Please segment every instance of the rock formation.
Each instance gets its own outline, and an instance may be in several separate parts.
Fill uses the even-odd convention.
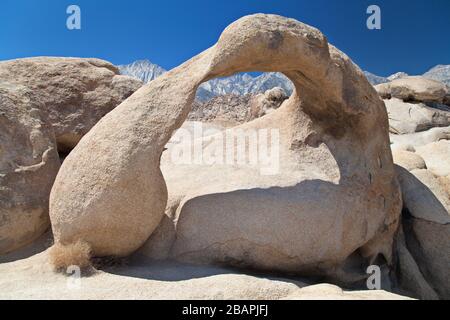
[[[383,99],[390,98],[397,98],[406,101],[421,101],[442,103],[447,95],[448,93],[448,89],[444,83],[418,76],[412,76],[404,78],[398,79],[391,82],[377,85],[376,88],[380,95]]]
[[[396,168],[401,186],[403,202],[403,208],[402,227],[397,237],[396,252],[398,263],[398,272],[397,279],[400,287],[410,295],[423,299],[448,299],[450,295],[450,286],[447,280],[450,276],[448,269],[450,262],[450,251],[449,247],[450,231],[450,189],[448,188],[450,181],[448,174],[450,173],[450,127],[444,128],[433,128],[423,132],[400,135],[392,135],[394,162],[399,166]]]
[[[238,125],[263,116],[279,108],[288,97],[285,91],[279,87],[275,87],[263,93],[257,94],[250,94],[242,95],[228,94],[215,97],[203,103],[197,100],[193,102],[192,111],[189,113],[188,120],[193,121],[198,121],[220,123],[229,126]]]
[[[450,175],[450,140],[442,140],[435,142],[422,146],[416,148],[416,153],[420,155],[426,162],[428,169],[436,175],[444,177]]]
[[[443,83],[417,76],[395,79],[391,82],[380,84],[375,87],[380,96],[384,99],[389,116],[390,130],[393,134],[409,134],[426,130],[437,127],[448,127],[450,124],[450,107],[446,106],[447,100],[446,98],[449,93],[448,87]]]
[[[141,86],[142,82],[127,76],[119,75],[119,70],[113,65],[103,60],[97,59],[39,57],[6,61],[0,62],[0,79],[10,83],[26,86],[31,90],[32,100],[37,102],[41,105],[44,116],[48,119],[52,126],[54,131],[59,150],[65,152],[72,150],[81,138],[85,134],[106,114],[128,97]]]
[[[177,233],[171,244],[170,233],[161,232],[172,248],[168,254],[176,259],[193,262],[226,264],[299,273],[314,273],[346,278],[343,268],[349,257],[358,257],[367,265],[378,259],[391,262],[393,237],[398,225],[401,202],[389,145],[387,114],[383,103],[362,73],[347,56],[331,45],[319,31],[297,21],[273,15],[257,14],[240,19],[225,29],[217,44],[185,63],[144,86],[101,120],[80,142],[63,164],[53,187],[50,199],[50,214],[56,242],[67,244],[81,239],[90,243],[95,255],[128,255],[142,245],[162,221],[161,226]],[[278,134],[280,143],[268,148],[273,152],[279,151],[279,169],[260,174],[261,164],[250,166],[193,165],[177,166],[163,161],[164,179],[160,167],[161,154],[174,131],[181,126],[189,112],[199,85],[210,79],[247,71],[282,72],[295,84],[295,91],[283,106],[264,117],[238,127],[245,130],[268,130],[275,142]],[[164,177],[169,187],[169,196]]]
[[[42,57],[6,61],[0,62],[0,217],[0,254],[14,250],[32,241],[39,236],[49,227],[48,202],[50,191],[60,165],[57,151],[64,153],[70,151],[87,131],[96,124],[101,117],[110,111],[142,85],[139,81],[119,74],[117,68],[105,61],[97,59],[54,58]]]
[[[441,110],[428,106],[422,102],[414,103],[405,102],[396,98],[395,98],[385,100],[386,107],[389,115],[390,131],[395,134],[405,134],[423,131],[436,127],[446,127],[450,125],[450,111]]]
[[[261,117],[272,112],[280,107],[281,105],[288,97],[286,93],[281,87],[276,87],[266,91],[264,94],[260,94],[255,97],[251,102],[250,111],[250,115],[249,120],[253,120],[257,118]]]
[[[239,95],[227,94],[212,98],[206,102],[194,101],[191,112],[189,113],[188,120],[193,121],[211,122],[220,123],[231,126],[241,124],[249,120],[250,102],[254,99],[254,94]]]
[[[446,140],[450,139],[450,126],[448,127],[438,127],[432,128],[426,131],[418,132],[410,134],[392,134],[390,137],[392,144],[392,149],[405,150],[412,149],[410,150],[415,151],[415,148],[418,147],[442,140]]]
[[[404,233],[400,236],[405,239],[403,249],[398,252],[400,267],[400,283],[402,287],[410,290],[410,294],[423,299],[433,299],[438,298],[450,299],[450,287],[447,280],[450,276],[448,267],[450,262],[449,246],[450,230],[450,196],[444,179],[440,179],[428,170],[424,169],[415,169],[409,172],[405,168],[398,167],[397,169],[402,189],[404,205],[404,212],[402,221]]]
[[[40,110],[42,106],[33,99],[33,93],[30,89],[0,80],[0,255],[10,252],[33,241],[43,233],[49,227],[48,206],[48,196],[60,165],[52,129],[45,120]]]

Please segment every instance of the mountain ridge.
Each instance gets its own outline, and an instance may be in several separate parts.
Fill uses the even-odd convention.
[[[289,96],[293,90],[293,85],[289,79],[281,73],[273,72],[268,72],[255,76],[245,73],[236,74],[225,78],[216,78],[202,84],[197,91],[197,100],[205,102],[216,96],[230,94],[243,95],[253,93],[260,93],[275,87],[280,87],[284,89]],[[118,65],[120,73],[126,75],[140,79],[146,84],[168,71],[144,58],[143,60],[138,60],[126,65]],[[438,65],[423,74],[424,77],[431,79],[440,81],[450,86],[450,65]],[[376,75],[367,71],[363,71],[367,78],[373,85],[389,82],[393,80],[405,77],[410,75],[403,72],[398,72],[388,77],[384,77]]]
[[[150,82],[166,72],[166,70],[158,65],[153,63],[148,60],[137,60],[129,64],[125,65],[118,65],[119,70],[121,74],[127,75],[138,79],[146,83]]]

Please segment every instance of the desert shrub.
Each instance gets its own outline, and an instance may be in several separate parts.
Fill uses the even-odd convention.
[[[91,248],[89,244],[83,241],[79,241],[74,243],[65,245],[57,243],[52,246],[49,250],[49,260],[55,271],[60,272],[65,272],[69,266],[78,266],[81,270],[86,270],[91,268],[91,258],[92,252]]]

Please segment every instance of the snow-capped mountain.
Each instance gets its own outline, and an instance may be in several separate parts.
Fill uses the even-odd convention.
[[[388,77],[387,78],[388,81],[392,81],[398,79],[404,78],[410,76],[407,73],[403,72],[398,72]]]
[[[207,101],[214,97],[221,95],[230,94],[242,95],[252,93],[259,93],[275,87],[281,87],[290,95],[293,90],[293,86],[290,80],[281,73],[270,72],[254,76],[247,73],[236,74],[230,77],[213,79],[201,85],[197,92],[197,99],[201,101]],[[127,65],[118,66],[121,74],[128,75],[139,79],[146,83],[156,78],[167,71],[163,68],[146,60],[139,60]],[[432,79],[438,80],[450,85],[450,65],[438,65],[427,72],[422,76]],[[369,81],[374,85],[387,82],[408,76],[408,74],[401,72],[396,73],[388,77],[380,77],[364,70],[364,72]]]
[[[275,87],[279,87],[283,88],[288,95],[290,95],[294,88],[292,83],[287,77],[280,73],[270,72],[272,73],[263,73],[259,76],[254,78],[249,84],[248,92],[251,93],[264,92]]]
[[[425,73],[423,76],[427,78],[435,80],[440,81],[450,86],[450,65],[437,65]]]
[[[201,85],[202,88],[210,92],[215,96],[219,95],[232,94],[242,95],[250,93],[259,93],[275,87],[281,87],[289,94],[291,94],[293,90],[293,86],[290,80],[280,73],[271,72],[269,73],[263,73],[260,75],[254,77],[247,73],[237,74],[229,77],[213,79]]]
[[[450,86],[450,65],[437,65],[426,72],[422,75],[423,77],[442,82]],[[392,81],[396,79],[404,78],[409,76],[407,73],[401,72],[396,73],[388,77],[381,77],[373,74],[369,72],[365,71],[364,73],[369,81],[374,85],[375,85]]]
[[[378,76],[367,71],[364,71],[364,73],[369,82],[373,85],[375,85],[388,82],[390,81],[388,79],[384,77]]]
[[[249,84],[253,81],[253,77],[246,73],[236,74],[229,77],[223,78],[219,78],[213,79],[207,82],[202,84],[201,87],[202,88],[217,95],[233,94],[240,95],[249,93]]]
[[[217,78],[202,84],[197,92],[197,99],[201,101],[206,101],[216,96],[228,94],[234,94],[241,95],[251,93],[256,93],[263,92],[274,87],[282,87],[289,95],[293,90],[293,86],[290,80],[280,73],[263,73],[257,76],[253,76],[247,73],[242,73],[224,78]],[[153,80],[167,71],[163,68],[146,60],[139,60],[127,65],[118,66],[121,74],[128,75],[139,79],[146,83]]]
[[[127,65],[119,65],[118,67],[121,74],[128,75],[132,77],[137,78],[141,80],[145,83],[147,83],[152,80],[153,80],[166,72],[166,70],[159,66],[150,62],[149,60],[139,60]]]

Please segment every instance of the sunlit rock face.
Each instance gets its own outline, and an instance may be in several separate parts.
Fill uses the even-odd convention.
[[[215,45],[140,89],[105,117],[85,136],[63,164],[52,190],[50,201],[50,213],[55,240],[64,244],[82,239],[91,244],[95,256],[128,255],[143,245],[150,235],[147,254],[197,263],[222,264],[285,272],[326,275],[348,281],[373,261],[391,262],[393,236],[397,228],[401,206],[400,190],[396,179],[389,143],[387,112],[383,103],[360,69],[344,54],[328,43],[320,31],[295,20],[273,15],[257,14],[241,18],[226,28]],[[176,163],[171,159],[170,148],[163,154],[168,141],[185,120],[201,83],[216,78],[249,71],[282,72],[295,86],[294,94],[277,109],[261,118],[230,129],[257,132],[266,131],[270,140],[266,154],[276,154],[272,162],[260,161],[253,163]],[[201,137],[199,149],[203,151],[207,146]],[[349,257],[360,262],[348,267]],[[251,143],[245,140],[235,145]]]

